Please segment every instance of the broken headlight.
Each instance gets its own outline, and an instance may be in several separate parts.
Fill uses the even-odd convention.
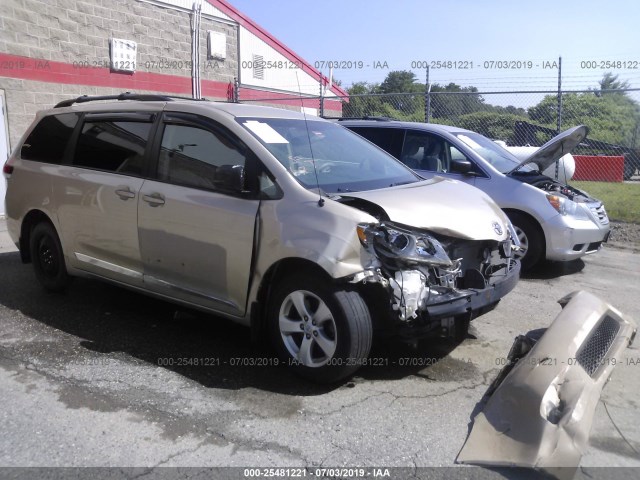
[[[363,246],[371,253],[375,254],[383,263],[388,262],[395,264],[400,260],[405,264],[423,264],[440,267],[451,267],[453,263],[438,240],[427,234],[410,230],[388,222],[377,224],[358,224],[357,229],[358,237]]]

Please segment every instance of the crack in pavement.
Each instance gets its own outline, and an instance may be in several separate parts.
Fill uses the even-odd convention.
[[[606,402],[602,399],[602,403],[604,407],[608,417],[616,430],[620,436],[631,449],[635,453],[640,456],[640,452],[638,452],[628,440],[618,427],[611,415],[607,406]]]
[[[45,378],[52,384],[54,389],[60,385],[84,390],[87,394],[99,395],[119,404],[120,409],[145,416],[145,413],[154,412],[157,417],[153,423],[176,422],[187,418],[196,419],[197,417],[188,414],[180,416],[170,411],[159,408],[156,404],[146,403],[137,409],[129,405],[123,406],[121,399],[116,398],[113,394],[123,392],[103,392],[100,388],[96,388],[91,381],[66,377],[40,368],[28,360],[10,356],[0,351],[0,360],[4,360],[12,365],[8,368],[21,366],[26,370],[37,374]],[[215,431],[220,427],[213,425],[207,425],[201,432],[191,431],[195,435],[201,434],[207,437],[200,443],[206,443],[214,436],[219,442],[223,442],[227,445],[234,445],[251,450],[264,450],[268,448],[272,451],[287,455],[292,455],[304,458],[301,452],[288,446],[273,442],[267,442],[230,436]],[[134,390],[139,389],[128,382],[120,382]],[[11,376],[16,376],[21,373],[17,371]],[[235,411],[231,410],[227,412],[233,413]],[[186,449],[183,453],[189,452]]]
[[[481,373],[483,380],[479,383],[469,385],[461,385],[450,390],[439,393],[415,395],[399,395],[389,391],[384,391],[374,390],[375,393],[366,396],[352,403],[345,404],[336,409],[326,411],[308,410],[305,409],[305,414],[312,415],[332,415],[352,407],[358,406],[365,402],[374,398],[380,397],[388,395],[394,398],[388,406],[390,406],[398,400],[405,399],[414,399],[437,398],[451,394],[461,390],[474,390],[481,386],[488,386],[490,382],[487,381],[487,375],[494,371],[496,369],[492,369]],[[434,381],[430,379],[424,379],[430,382]]]
[[[450,390],[436,394],[416,395],[397,395],[391,392],[386,392],[395,398],[393,400],[389,406],[393,405],[397,400],[410,399],[414,399],[437,398],[442,397],[457,392],[461,390],[474,390],[481,386],[486,386],[486,383],[482,382],[481,383],[475,384],[469,386],[465,385],[462,385],[451,390]]]
[[[169,455],[166,459],[159,462],[155,465],[151,467],[149,473],[167,463],[173,459],[181,455],[188,453],[194,453],[202,447],[206,443],[206,439],[199,442],[195,447],[182,450],[173,454]]]

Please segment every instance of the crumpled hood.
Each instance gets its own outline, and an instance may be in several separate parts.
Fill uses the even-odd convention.
[[[458,181],[436,176],[431,179],[407,185],[368,191],[349,193],[340,197],[347,198],[359,198],[373,203],[384,209],[391,221],[449,236],[474,240],[491,240],[502,241],[507,239],[509,221],[505,214],[490,197],[480,190]]]
[[[588,133],[588,127],[581,125],[572,128],[561,133],[550,140],[524,160],[508,173],[512,173],[518,170],[523,166],[532,163],[536,164],[540,171],[544,171],[560,158],[574,150],[586,137]]]

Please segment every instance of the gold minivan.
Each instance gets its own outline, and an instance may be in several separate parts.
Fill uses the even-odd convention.
[[[8,230],[25,263],[32,262],[37,278],[47,290],[62,291],[74,276],[97,278],[231,319],[251,327],[254,334],[269,336],[282,361],[306,377],[325,382],[341,380],[366,362],[374,334],[425,335],[460,335],[472,319],[495,305],[518,282],[520,265],[512,256],[517,244],[511,223],[499,207],[482,191],[457,181],[438,177],[426,181],[379,148],[339,125],[285,109],[127,93],[111,97],[82,97],[61,102],[55,108],[39,113],[2,170],[7,180],[6,206]]]

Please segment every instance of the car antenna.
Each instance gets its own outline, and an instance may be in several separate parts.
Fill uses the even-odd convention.
[[[322,191],[319,185],[319,181],[311,141],[309,129],[305,110],[298,76],[298,72],[296,68],[296,78],[299,92],[299,96],[301,104],[301,108],[304,118],[307,135],[311,156],[312,163],[313,167],[319,196],[318,204],[319,208],[324,206],[325,201],[322,197]]]

